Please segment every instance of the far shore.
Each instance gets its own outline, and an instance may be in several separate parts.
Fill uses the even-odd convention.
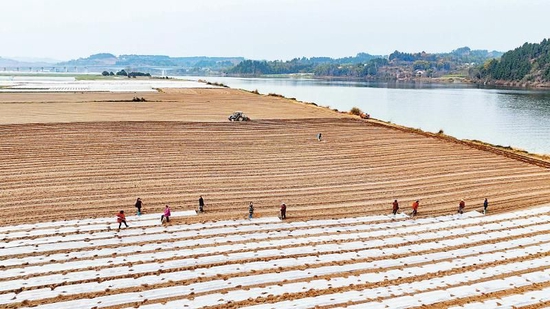
[[[272,74],[256,75],[244,74],[240,75],[236,74],[223,74],[211,75],[210,77],[258,78],[265,78],[282,79],[286,78],[299,79],[307,79],[333,81],[366,82],[396,84],[431,84],[452,85],[472,87],[494,88],[503,89],[535,89],[546,90],[550,89],[550,82],[514,81],[490,80],[472,80],[468,76],[458,75],[450,75],[438,77],[411,77],[396,79],[388,79],[368,77],[328,76],[316,76],[312,73],[292,73],[290,74]],[[0,72],[0,76],[4,77],[9,76],[23,77],[27,76],[32,77],[73,77],[77,80],[131,80],[124,76],[103,76],[98,72],[89,73],[67,72]],[[194,75],[180,75],[176,76],[159,76],[131,78],[132,80],[163,79],[169,79],[173,78],[176,80],[186,79],[186,77],[197,77]],[[204,76],[206,79],[210,76]]]

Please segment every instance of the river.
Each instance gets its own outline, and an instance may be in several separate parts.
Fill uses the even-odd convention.
[[[208,81],[223,83],[231,87],[249,90],[258,90],[261,94],[275,93],[324,106],[346,111],[353,107],[357,107],[378,119],[431,132],[443,130],[445,134],[462,139],[475,139],[493,144],[523,149],[533,153],[550,154],[550,91],[535,90],[486,89],[464,84],[430,84],[351,82],[290,78],[242,78],[220,77],[199,77]]]

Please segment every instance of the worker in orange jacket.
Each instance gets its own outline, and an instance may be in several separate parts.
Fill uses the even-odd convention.
[[[128,227],[128,224],[127,226],[125,215],[123,210],[122,210],[116,215],[117,217],[117,221],[119,224],[118,230],[119,228],[119,231],[123,222],[126,227]]]
[[[417,213],[419,205],[419,200],[415,200],[417,201],[413,202],[412,207],[412,214],[411,214],[413,217],[417,215]]]

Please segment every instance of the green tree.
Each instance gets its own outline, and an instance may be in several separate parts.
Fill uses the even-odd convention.
[[[416,60],[418,61],[414,61],[413,65],[413,69],[416,70],[427,70],[431,67],[430,62],[423,60]]]

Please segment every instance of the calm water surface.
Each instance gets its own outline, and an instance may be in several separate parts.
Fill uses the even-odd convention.
[[[231,87],[258,91],[263,94],[276,93],[340,110],[350,110],[355,105],[375,118],[435,133],[441,129],[447,134],[462,139],[475,139],[499,145],[516,147],[535,153],[550,154],[550,91],[494,89],[480,89],[471,85],[397,84],[354,82],[337,82],[306,79],[298,79],[201,77],[209,81],[221,82]]]

